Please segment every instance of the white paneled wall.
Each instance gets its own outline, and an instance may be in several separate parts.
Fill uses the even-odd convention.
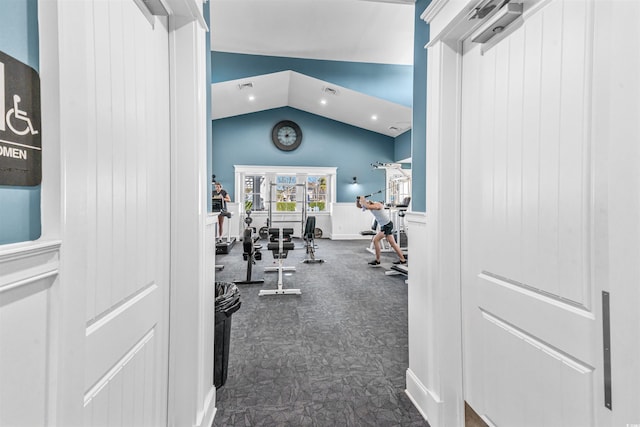
[[[354,203],[335,203],[332,205],[331,220],[331,237],[333,240],[364,239],[370,239],[370,236],[362,236],[360,232],[366,230],[370,230],[373,221],[373,217],[370,212],[360,210]]]
[[[51,295],[51,287],[57,285],[59,262],[59,243],[52,242],[26,248],[24,244],[7,245],[0,250],[0,426],[35,426],[47,424],[48,390],[52,377],[49,367],[53,350],[52,339],[53,334],[49,306]]]

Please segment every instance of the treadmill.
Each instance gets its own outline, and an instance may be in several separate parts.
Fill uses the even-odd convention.
[[[227,228],[227,237],[218,236],[216,243],[216,254],[228,254],[236,243],[236,237],[230,237],[230,223],[228,223]],[[222,199],[218,198],[212,198],[212,212],[221,214],[230,219],[232,215],[227,211],[222,211],[223,203]]]

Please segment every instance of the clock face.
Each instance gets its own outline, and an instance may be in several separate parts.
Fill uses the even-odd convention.
[[[284,151],[291,151],[296,149],[301,144],[302,136],[302,132],[299,126],[295,123],[291,121],[281,121],[275,125],[272,131],[272,140],[276,147]]]

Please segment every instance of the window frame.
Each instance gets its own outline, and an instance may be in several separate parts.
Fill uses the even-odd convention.
[[[242,197],[236,196],[236,200],[240,205],[241,209],[244,209],[244,181],[246,176],[264,176],[266,184],[268,187],[270,182],[275,182],[275,177],[281,175],[296,176],[296,183],[308,183],[308,177],[327,177],[326,203],[324,211],[314,211],[314,214],[330,214],[331,205],[336,202],[336,183],[337,167],[297,166],[249,165],[234,165],[236,195],[242,194]],[[271,188],[267,187],[267,198],[264,200],[265,210],[255,212],[268,212],[269,205],[268,194]],[[303,200],[299,197],[307,197],[299,187],[296,196],[296,200]],[[282,214],[289,213],[300,213],[296,206],[296,211],[277,211],[274,209],[274,213]]]

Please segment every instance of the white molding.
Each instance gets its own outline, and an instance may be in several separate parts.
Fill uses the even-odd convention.
[[[587,363],[572,356],[560,350],[554,346],[525,331],[485,310],[480,309],[481,314],[484,319],[488,321],[545,354],[554,359],[562,362],[562,364],[571,368],[581,374],[590,374],[596,369]]]
[[[320,175],[335,175],[337,172],[337,167],[298,166],[272,166],[250,165],[234,165],[235,173],[256,174],[279,173],[303,173],[311,175],[319,174]]]
[[[429,390],[412,371],[411,369],[406,369],[406,387],[405,392],[414,405],[429,424],[433,426],[441,426],[441,420],[440,413],[443,402],[437,394]]]
[[[427,222],[427,217],[426,213],[420,212],[416,212],[408,211],[405,215],[405,220],[407,223],[426,224]]]
[[[37,256],[42,254],[59,252],[61,244],[61,240],[54,240],[50,241],[45,241],[25,242],[7,245],[0,245],[0,263],[4,263],[14,261],[20,259]]]
[[[166,0],[162,3],[169,12],[171,16],[186,18],[186,22],[182,23],[185,24],[193,21],[197,21],[202,30],[209,31],[202,13],[202,2],[197,0]]]
[[[6,292],[14,289],[32,284],[36,282],[58,275],[58,268],[52,269],[39,274],[29,276],[23,279],[7,283],[8,284],[0,284],[0,293]]]
[[[451,0],[433,0],[420,16],[420,18],[427,23],[430,23],[433,19],[447,4]]]
[[[460,64],[459,41],[472,25],[466,19],[466,13],[477,1],[451,0],[433,2],[422,17],[428,19],[431,31],[431,39],[428,45],[429,57],[427,79],[428,102],[427,109],[427,180],[426,196],[429,217],[413,213],[408,213],[410,252],[419,253],[424,259],[416,268],[417,275],[409,275],[409,346],[410,364],[407,373],[407,391],[416,405],[432,425],[464,426],[464,405],[462,347],[460,260],[460,140],[458,120],[460,113]]]
[[[0,293],[6,292],[54,277],[59,274],[59,259],[60,241],[39,241],[35,242],[21,243],[2,246],[0,250],[0,262],[2,274],[0,274]],[[53,279],[48,283],[47,288],[53,283]]]
[[[212,387],[207,394],[204,400],[204,404],[202,410],[198,411],[197,416],[196,427],[208,427],[213,425],[213,420],[214,420],[217,409],[215,405],[216,388]]]
[[[171,120],[171,285],[168,408],[168,425],[194,425],[200,413],[212,414],[215,403],[215,389],[213,385],[213,371],[214,309],[213,304],[215,288],[213,283],[207,281],[208,273],[214,270],[215,257],[206,256],[213,251],[214,243],[212,233],[215,221],[207,211],[208,183],[206,160],[206,128],[207,118],[205,101],[202,95],[206,89],[205,67],[206,51],[205,46],[206,34],[198,23],[181,19],[170,19],[169,47]],[[172,1],[172,7],[186,4]]]
[[[98,395],[107,384],[119,374],[122,370],[134,357],[153,337],[155,332],[152,329],[136,343],[136,345],[128,352],[107,372],[84,394],[84,405],[85,407],[90,403],[92,399]]]
[[[89,323],[86,329],[86,336],[90,336],[102,327],[123,313],[157,289],[158,289],[157,283],[151,283],[151,284],[127,299],[121,304],[117,306],[113,309],[103,314],[95,320]]]
[[[213,224],[217,224],[218,220],[218,213],[209,213],[206,218],[206,222],[205,223],[207,226]]]
[[[371,236],[364,236],[360,234],[332,234],[330,237],[331,240],[360,240],[367,241],[371,240]]]

